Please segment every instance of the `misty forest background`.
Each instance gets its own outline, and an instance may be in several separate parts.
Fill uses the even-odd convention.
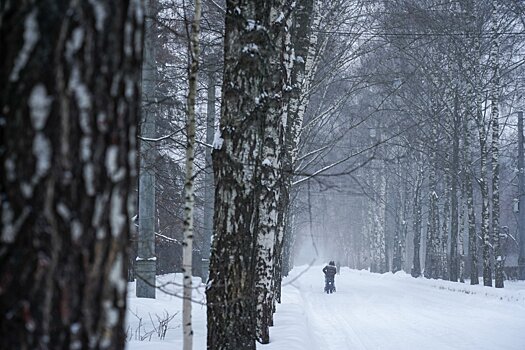
[[[299,254],[301,263],[334,259],[351,268],[369,268],[377,272],[405,270],[419,277],[428,258],[437,266],[425,269],[430,278],[469,278],[473,257],[481,273],[486,247],[493,266],[493,210],[499,210],[498,228],[507,272],[515,275],[519,249],[516,206],[518,196],[518,152],[517,113],[522,107],[523,22],[520,3],[498,1],[495,14],[489,2],[390,2],[386,4],[354,1],[320,2],[310,9],[308,34],[312,49],[302,47],[303,54],[312,55],[307,78],[309,87],[301,92],[307,100],[290,194],[288,250],[283,262],[285,272]],[[157,208],[157,272],[181,271],[182,246],[166,237],[182,242],[184,166],[185,144],[179,140],[185,122],[186,74],[188,57],[186,27],[192,8],[174,7],[172,3],[156,4],[155,51],[157,74],[156,90],[152,101],[158,114],[155,168]],[[219,117],[222,77],[224,6],[204,1],[203,8],[199,85],[197,102],[196,191],[194,274],[205,277],[207,266],[198,266],[207,256],[212,229],[210,213],[213,205],[210,155]],[[498,186],[500,209],[494,207],[493,186]],[[304,59],[295,47],[296,62]],[[500,169],[493,169],[495,152]],[[471,238],[476,248],[469,249]]]
[[[137,296],[155,298],[155,275],[183,271],[185,285],[191,293],[191,275],[207,280],[208,349],[255,349],[255,340],[267,344],[283,277],[296,265],[334,260],[347,267],[381,273],[403,271],[416,276],[504,288],[505,279],[525,278],[525,243],[518,222],[525,222],[523,169],[523,110],[525,42],[525,3],[513,0],[416,0],[365,1],[353,0],[194,1],[162,0],[122,1],[109,5],[94,0],[80,4],[76,1],[4,3],[0,9],[2,101],[0,125],[3,134],[1,153],[2,234],[0,250],[0,300],[2,344],[79,344],[91,348],[124,345],[125,281],[137,280]],[[185,335],[191,338],[191,317],[185,324]],[[191,305],[191,294],[184,294],[184,299]],[[42,61],[53,66],[43,70]]]

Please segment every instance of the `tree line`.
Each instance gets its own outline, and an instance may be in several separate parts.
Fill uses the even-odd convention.
[[[379,272],[407,270],[415,277],[440,278],[456,281],[468,279],[473,284],[478,284],[478,273],[482,276],[484,286],[503,287],[506,270],[510,275],[515,271],[504,267],[507,256],[516,269],[518,250],[516,218],[513,212],[514,199],[520,196],[517,190],[517,113],[521,108],[523,29],[523,8],[514,2],[496,1],[489,2],[465,1],[442,3],[431,1],[402,1],[388,3],[375,17],[375,38],[358,71],[370,81],[367,88],[356,94],[357,104],[349,107],[349,113],[371,113],[375,115],[354,134],[353,143],[362,136],[361,144],[379,144],[366,157],[374,159],[343,181],[325,181],[319,188],[331,186],[358,194],[346,196],[347,201],[358,202],[356,219],[347,230],[351,237],[339,248],[341,259],[345,259],[353,266]],[[349,149],[353,147],[349,142],[339,147]],[[344,229],[335,227],[336,234],[341,235]]]

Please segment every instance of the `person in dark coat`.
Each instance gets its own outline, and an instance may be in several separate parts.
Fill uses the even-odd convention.
[[[337,272],[337,270],[334,261],[330,261],[328,265],[324,267],[322,271],[325,275],[325,292],[330,293],[334,292],[335,290],[335,276]]]

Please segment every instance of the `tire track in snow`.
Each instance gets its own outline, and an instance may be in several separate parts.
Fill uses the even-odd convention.
[[[312,326],[312,332],[317,339],[318,349],[329,350],[343,350],[347,349],[358,350],[367,350],[369,349],[355,330],[351,322],[349,323],[345,313],[341,313],[341,301],[347,300],[348,295],[342,294],[338,292],[329,295],[322,292],[322,285],[319,291],[313,291],[313,287],[308,288],[300,287],[301,290],[304,295],[305,305],[305,309],[309,322]]]

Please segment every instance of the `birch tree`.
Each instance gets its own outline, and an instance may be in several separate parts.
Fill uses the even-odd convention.
[[[221,116],[220,132],[214,143],[213,160],[216,185],[214,228],[215,234],[211,253],[209,282],[206,291],[208,307],[208,349],[255,349],[256,329],[256,310],[257,298],[254,292],[258,276],[257,268],[259,221],[261,190],[261,173],[268,163],[262,156],[271,152],[263,148],[273,141],[272,136],[265,133],[278,121],[272,113],[279,104],[281,79],[279,71],[272,71],[274,59],[281,54],[281,42],[272,40],[280,36],[284,15],[281,2],[263,3],[251,0],[227,1],[225,31],[223,96]],[[268,169],[274,165],[270,159]]]
[[[473,0],[466,0],[460,4],[464,6],[463,11],[466,15],[468,32],[467,41],[469,47],[466,65],[466,106],[465,117],[462,123],[462,129],[464,150],[463,155],[466,206],[467,210],[468,234],[468,254],[470,261],[470,283],[473,285],[479,284],[478,269],[478,250],[476,230],[476,220],[474,202],[474,188],[475,174],[472,164],[473,154],[472,150],[473,144],[473,139],[471,125],[476,118],[478,110],[477,105],[479,92],[479,88],[477,76],[479,73],[479,36],[477,24],[476,8]]]
[[[393,242],[392,272],[394,273],[404,270],[406,246],[406,241],[408,226],[408,209],[410,204],[409,195],[409,185],[407,180],[409,171],[409,166],[405,164],[405,168],[402,172],[400,163],[398,159],[398,163],[396,167],[398,172],[405,180],[397,190],[397,196],[395,204],[392,205],[395,206],[395,230]]]
[[[439,276],[440,254],[441,247],[439,229],[439,216],[437,186],[436,174],[437,154],[437,127],[434,121],[432,128],[431,137],[433,140],[433,146],[431,150],[430,163],[430,168],[428,176],[428,190],[429,210],[427,226],[427,230],[426,253],[424,275],[427,278],[432,278],[437,279]],[[432,112],[435,113],[435,105],[433,104]]]
[[[483,280],[484,286],[492,286],[492,274],[491,247],[489,225],[490,218],[489,205],[489,199],[488,174],[487,165],[489,154],[488,146],[487,133],[485,130],[485,122],[483,121],[481,112],[477,112],[477,125],[480,150],[480,176],[478,180],[480,185],[481,197],[481,233],[483,245],[482,246],[483,272]]]
[[[450,188],[451,192],[451,220],[450,243],[450,272],[449,279],[452,281],[457,281],[460,276],[460,254],[462,254],[462,244],[460,250],[458,241],[463,239],[459,232],[460,231],[459,212],[460,210],[458,200],[458,187],[460,167],[460,151],[461,129],[461,118],[459,109],[458,92],[457,86],[455,86],[454,99],[454,106],[452,116],[452,152],[451,171],[450,176],[451,184]]]
[[[450,198],[451,194],[449,188],[450,190],[450,169],[445,167],[445,174],[444,189],[443,193],[444,197],[443,211],[442,228],[440,254],[440,278],[445,279],[449,279],[448,266],[447,252],[448,248],[448,242],[449,230],[448,223],[450,219],[451,214],[450,209]]]
[[[492,235],[495,261],[494,267],[495,277],[495,288],[504,288],[504,273],[503,269],[504,265],[502,246],[500,239],[500,192],[499,141],[499,136],[500,132],[499,123],[499,104],[500,100],[499,96],[500,92],[499,59],[499,6],[498,1],[494,0],[491,2],[492,12],[491,30],[492,38],[490,60],[492,75],[491,92],[490,90],[491,108],[492,136],[492,156],[491,160],[492,164]]]
[[[182,267],[183,271],[183,350],[191,350],[193,347],[193,336],[191,312],[192,308],[192,261],[194,230],[193,224],[194,220],[194,204],[195,200],[194,195],[194,164],[195,130],[196,124],[195,109],[197,89],[197,79],[199,68],[199,44],[201,9],[201,0],[195,0],[194,16],[191,25],[191,31],[189,39],[190,65],[188,71],[188,77],[189,83],[187,101],[187,114],[186,131],[187,135],[186,148],[186,173],[184,191],[185,191],[183,261]]]
[[[294,10],[292,25],[290,29],[290,49],[288,53],[290,60],[289,84],[291,88],[286,95],[286,122],[284,126],[284,144],[282,148],[281,181],[281,193],[278,205],[279,218],[275,246],[275,284],[276,300],[280,299],[281,280],[283,275],[287,275],[290,269],[290,261],[292,257],[291,250],[293,246],[293,235],[291,221],[293,220],[292,185],[293,176],[299,150],[301,130],[309,100],[310,87],[313,81],[317,51],[318,36],[316,30],[319,26],[320,19],[319,0],[307,0],[297,4]]]
[[[413,262],[411,272],[412,277],[421,277],[421,262],[420,257],[421,237],[422,215],[421,190],[423,179],[423,173],[422,166],[418,164],[419,170],[416,175],[416,182],[414,188],[413,213],[412,211],[413,228],[412,226],[413,234],[413,246],[414,244]]]
[[[385,229],[386,223],[386,196],[387,186],[385,174],[385,163],[381,160],[375,161],[376,166],[374,169],[374,178],[372,183],[372,187],[374,190],[374,194],[369,204],[371,207],[372,220],[373,224],[371,230],[370,244],[371,256],[371,272],[375,272],[382,273],[387,272],[386,247]],[[373,137],[376,137],[381,143],[382,132],[375,129]]]
[[[470,282],[473,286],[479,284],[478,269],[478,249],[476,229],[476,217],[474,203],[474,191],[473,186],[475,181],[472,166],[472,157],[473,157],[471,148],[472,142],[472,133],[468,117],[464,118],[463,125],[464,148],[465,150],[463,157],[464,157],[465,187],[464,185],[465,191],[467,213],[468,231],[468,254],[470,261]],[[467,116],[472,115],[475,104],[470,104]],[[472,92],[471,96],[475,96]]]
[[[287,86],[290,86],[290,73],[294,56],[291,47],[291,39],[290,30],[294,5],[285,8],[285,1],[279,2],[275,1],[270,12],[270,31],[274,44],[277,48],[271,54],[269,59],[270,69],[273,73],[270,84],[267,88],[273,96],[268,99],[266,110],[266,120],[264,126],[264,136],[261,154],[259,215],[259,229],[257,233],[257,256],[256,267],[257,279],[256,283],[257,303],[256,309],[257,315],[256,335],[259,342],[266,345],[270,341],[269,326],[273,324],[274,291],[276,272],[276,246],[282,239],[283,226],[279,223],[279,219],[283,222],[284,214],[279,206],[282,194],[282,160],[283,156],[285,124],[288,118],[286,106],[287,96]]]
[[[2,220],[0,242],[0,274],[3,278],[0,293],[0,349],[66,348],[123,349],[125,344],[124,317],[126,310],[128,243],[131,228],[130,219],[134,204],[132,186],[136,172],[136,129],[140,104],[139,82],[142,57],[143,8],[140,1],[122,1],[115,3],[66,1],[4,2],[0,10],[0,37],[3,57],[0,63],[1,103],[0,132],[5,136],[0,155],[0,191],[2,195]]]
[[[211,246],[211,242],[213,230],[213,209],[214,187],[214,183],[211,152],[211,148],[207,146],[205,153],[204,205],[203,214],[204,216],[203,220],[205,233],[203,258],[208,260],[208,264],[202,268],[207,270],[202,273],[205,281],[208,275],[209,261],[209,253]],[[216,103],[216,73],[211,70],[208,73],[207,107],[206,120],[206,143],[212,146],[215,129]]]

